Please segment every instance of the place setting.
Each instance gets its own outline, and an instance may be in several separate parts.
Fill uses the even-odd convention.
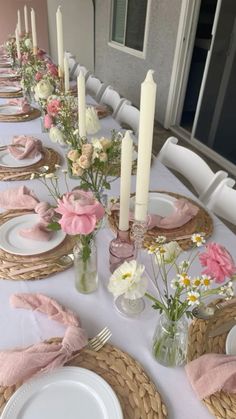
[[[22,97],[23,95],[23,93],[22,88],[18,82],[2,81],[0,83],[0,97],[3,98],[13,98]]]
[[[0,105],[0,122],[23,122],[35,119],[39,117],[40,117],[41,113],[39,109],[34,107],[28,103],[25,99],[12,99],[5,103]]]
[[[20,135],[13,137],[11,145],[0,145],[0,180],[6,181],[13,180],[25,180],[30,179],[35,172],[42,173],[50,172],[54,169],[55,165],[60,164],[61,160],[61,156],[54,149],[43,146],[41,140],[31,136]]]

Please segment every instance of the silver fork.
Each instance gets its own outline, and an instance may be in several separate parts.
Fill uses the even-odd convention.
[[[90,339],[86,347],[94,351],[99,351],[106,343],[110,338],[113,335],[108,327],[106,327],[100,331],[96,336]]]

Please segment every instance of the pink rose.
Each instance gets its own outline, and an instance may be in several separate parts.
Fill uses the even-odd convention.
[[[37,72],[35,75],[35,79],[36,81],[40,81],[42,79],[43,75],[41,72]]]
[[[104,209],[102,205],[95,198],[92,192],[80,190],[76,189],[78,190],[63,195],[62,199],[58,200],[58,207],[54,210],[58,213],[62,215],[62,216],[59,222],[61,226],[62,230],[68,234],[74,235],[78,234],[87,235],[94,231],[97,223],[104,215]]]
[[[58,75],[58,70],[56,65],[52,63],[47,63],[47,68],[51,76],[53,76],[57,77]]]
[[[227,250],[222,246],[216,243],[209,243],[206,247],[206,251],[199,255],[199,259],[202,266],[207,268],[201,273],[204,274],[209,275],[215,279],[215,282],[220,283],[224,282],[226,277],[231,278],[236,272],[236,266],[231,256]]]
[[[61,105],[60,100],[56,99],[54,99],[50,101],[47,106],[47,111],[50,115],[55,116],[57,115],[60,109]]]
[[[52,127],[53,123],[53,121],[50,115],[48,114],[47,113],[44,117],[44,125],[46,129],[50,129]]]

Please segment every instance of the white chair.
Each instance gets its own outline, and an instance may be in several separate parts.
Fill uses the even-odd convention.
[[[107,83],[103,83],[97,78],[93,75],[91,74],[86,81],[86,93],[90,95],[95,98],[96,101],[99,102],[103,93],[105,90],[107,86]]]
[[[66,51],[65,53],[65,57],[67,58],[69,70],[70,78],[71,80],[73,73],[73,69],[74,71],[77,66],[77,63],[74,55],[73,55],[69,52]]]
[[[82,65],[77,64],[75,69],[73,71],[72,78],[76,80],[79,75],[79,74],[81,70],[85,78],[85,82],[86,81],[91,73],[85,66],[80,66]]]
[[[123,103],[117,113],[116,118],[117,122],[118,122],[122,125],[124,125],[130,127],[133,131],[136,137],[138,136],[139,130],[139,126],[140,112],[138,109],[131,105],[131,102],[127,101]]]
[[[120,97],[119,93],[112,88],[112,86],[107,86],[100,99],[99,103],[107,105],[112,108],[113,112],[113,117],[115,118],[118,111],[121,105],[122,104],[128,101],[125,99]]]
[[[228,221],[236,226],[236,190],[232,189],[235,184],[235,180],[231,179],[232,178],[228,178],[222,180],[211,195],[206,205],[212,212]]]
[[[203,159],[193,151],[185,147],[178,145],[178,139],[174,137],[169,137],[166,141],[159,153],[157,157],[163,164],[172,169],[175,170],[184,176],[192,185],[196,191],[200,199],[203,203],[207,202],[209,197],[213,192],[219,183],[228,176],[227,172],[221,170],[216,173],[214,173]]]

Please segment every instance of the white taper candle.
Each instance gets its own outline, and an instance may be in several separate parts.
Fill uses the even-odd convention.
[[[62,17],[61,6],[58,6],[58,8],[56,13],[56,17],[57,37],[57,42],[58,56],[59,76],[62,77],[63,77],[64,71],[64,55],[63,36],[63,28]]]
[[[86,137],[86,111],[85,92],[85,79],[83,74],[81,70],[77,79],[78,99],[78,109],[79,129],[79,136],[82,137]]]
[[[19,36],[21,36],[22,32],[21,20],[21,16],[20,11],[18,8],[17,15],[17,21]]]
[[[26,5],[24,5],[24,15],[25,27],[25,31],[27,35],[29,32],[28,17],[28,10]]]
[[[20,46],[19,34],[18,23],[15,30],[16,45],[17,51],[17,57],[19,61],[21,57]]]
[[[64,84],[65,92],[68,92],[70,87],[69,82],[69,70],[68,61],[66,56],[64,56]]]
[[[129,207],[130,201],[131,179],[132,164],[133,146],[133,141],[130,134],[130,131],[126,131],[126,133],[122,141],[121,156],[121,165],[120,188],[120,203],[119,226],[119,230],[123,231],[127,231],[129,228]]]
[[[140,115],[139,129],[138,150],[137,176],[136,189],[135,219],[138,221],[146,221],[148,205],[148,197],[150,177],[151,156],[152,152],[154,118],[156,97],[156,84],[153,79],[154,70],[149,70],[144,81],[141,86]]]
[[[36,25],[36,21],[35,12],[33,8],[31,10],[31,25],[32,35],[33,51],[34,55],[38,54],[37,53],[37,36]]]

